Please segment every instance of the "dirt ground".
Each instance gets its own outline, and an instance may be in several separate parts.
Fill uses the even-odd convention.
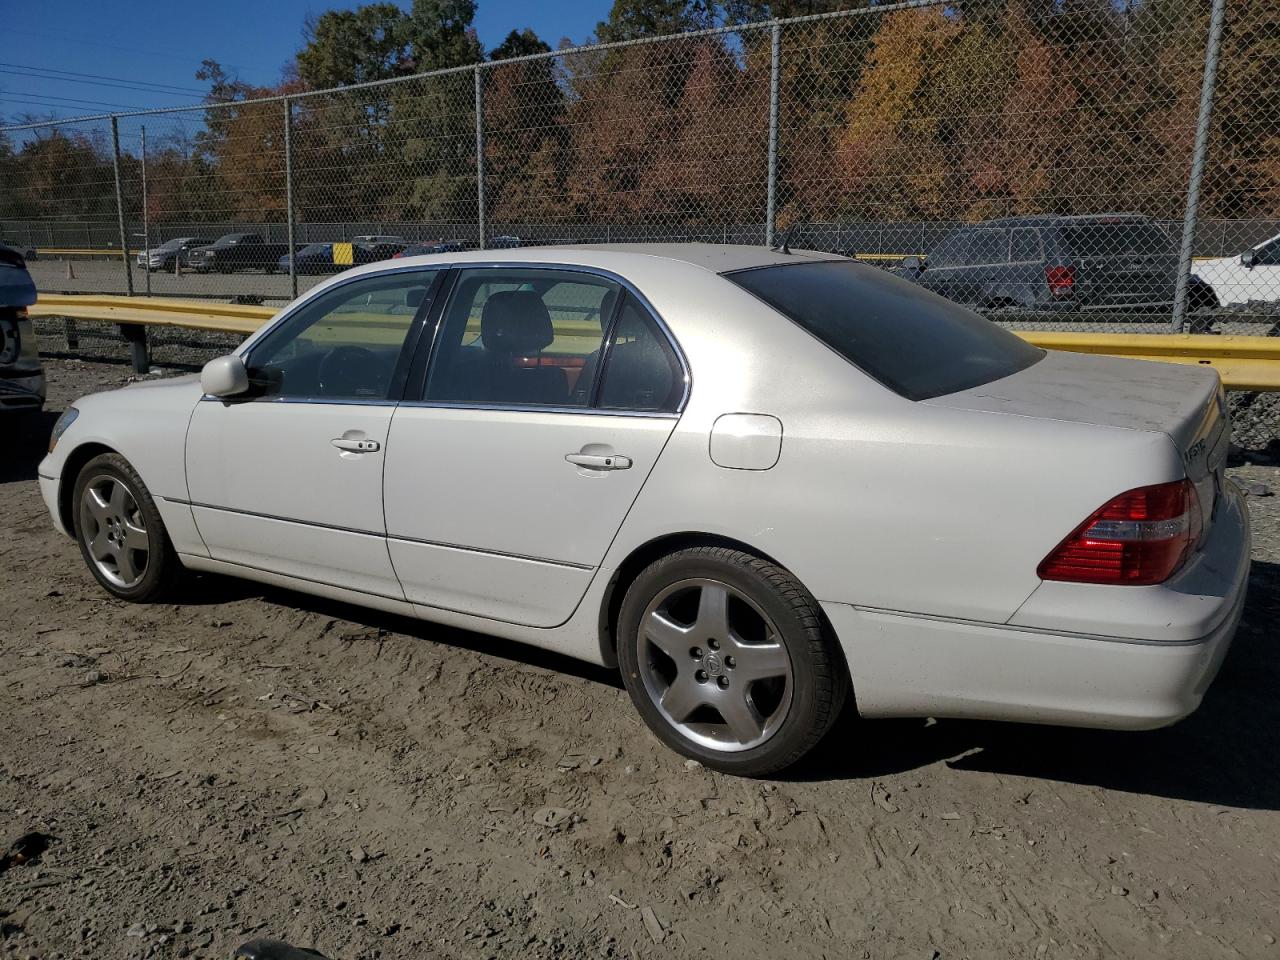
[[[951,721],[843,721],[817,755],[787,779],[764,783],[715,775],[664,750],[643,728],[613,674],[501,641],[218,578],[199,580],[178,605],[132,606],[109,601],[84,568],[73,544],[53,533],[32,479],[53,415],[77,395],[126,380],[124,366],[51,361],[49,415],[9,437],[0,464],[0,851],[32,830],[54,838],[38,861],[0,868],[0,957],[225,957],[252,936],[279,936],[334,958],[822,957],[827,958],[1280,958],[1280,669],[1276,627],[1280,598],[1280,497],[1252,499],[1256,560],[1247,611],[1235,647],[1199,713],[1163,732],[1126,734]],[[1276,466],[1242,466],[1231,473],[1280,489]]]

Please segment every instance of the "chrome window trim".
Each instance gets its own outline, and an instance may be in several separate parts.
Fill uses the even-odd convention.
[[[399,406],[404,407],[432,409],[480,410],[492,412],[557,414],[569,414],[581,416],[602,416],[678,420],[682,413],[673,411],[641,411],[613,408],[601,408],[588,406],[517,404],[446,401],[424,401],[402,401]]]
[[[239,399],[235,397],[225,398],[205,394],[200,398],[200,402],[213,401],[230,404],[257,403],[295,403],[325,405],[359,406],[380,407],[378,406],[394,407],[398,405],[397,401],[388,399],[300,397],[280,397],[276,396]]]
[[[661,315],[631,281],[610,270],[578,264],[528,261],[502,261],[498,260],[398,266],[364,273],[315,288],[245,340],[233,354],[244,359],[258,341],[316,298],[340,287],[366,279],[402,273],[450,270],[521,268],[583,273],[616,282],[632,295],[647,312],[672,349],[680,366],[684,383],[684,391],[674,411],[635,411],[595,407],[535,407],[523,405],[483,404],[456,404],[421,400],[400,402],[408,406],[429,406],[540,412],[579,412],[609,415],[679,418],[686,407],[692,391],[692,373],[684,352]],[[268,402],[335,402],[331,400],[319,400],[279,398]],[[431,348],[433,353],[436,330],[431,332]],[[377,401],[391,404],[395,401]]]

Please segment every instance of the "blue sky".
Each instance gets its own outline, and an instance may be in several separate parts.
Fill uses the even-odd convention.
[[[61,117],[199,102],[202,85],[193,78],[202,58],[214,58],[241,78],[260,85],[278,82],[282,68],[302,43],[302,24],[307,14],[360,5],[346,0],[220,0],[208,3],[179,0],[0,0],[0,34],[8,41],[0,46],[0,118],[10,121],[23,112]],[[478,0],[475,26],[486,51],[496,45],[511,29],[532,28],[554,48],[562,38],[583,43],[609,11],[610,0]],[[48,72],[94,75],[50,79]],[[126,89],[121,85],[148,87],[144,90]]]

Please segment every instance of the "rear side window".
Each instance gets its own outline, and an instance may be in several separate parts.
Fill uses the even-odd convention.
[[[906,280],[848,260],[789,264],[734,272],[723,275],[769,304],[870,376],[907,399],[923,400],[955,392],[1004,378],[1037,362],[1045,352],[973,313]]]
[[[973,231],[964,259],[967,264],[976,265],[986,265],[1006,262],[1008,257],[1008,231],[994,229],[980,229]]]
[[[1016,263],[1039,262],[1042,258],[1040,233],[1038,229],[1024,228],[1012,230],[1012,234],[1010,254],[1010,261]]]
[[[607,352],[598,406],[610,409],[659,412],[676,410],[683,395],[685,384],[683,374],[673,349],[648,314],[631,295],[626,295]]]
[[[1117,222],[1097,221],[1063,228],[1063,235],[1068,249],[1074,257],[1103,257],[1152,254],[1171,255],[1175,253],[1171,238],[1155,224],[1140,222]]]

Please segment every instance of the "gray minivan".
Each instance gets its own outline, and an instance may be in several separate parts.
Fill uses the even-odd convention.
[[[925,257],[908,257],[893,271],[955,302],[981,310],[1016,308],[1053,312],[1108,311],[1167,313],[1173,305],[1179,255],[1171,237],[1152,219],[1131,213],[1083,216],[1024,216],[980,222],[953,230]],[[1188,292],[1188,306],[1194,310],[1218,307],[1212,288],[1192,276]]]

